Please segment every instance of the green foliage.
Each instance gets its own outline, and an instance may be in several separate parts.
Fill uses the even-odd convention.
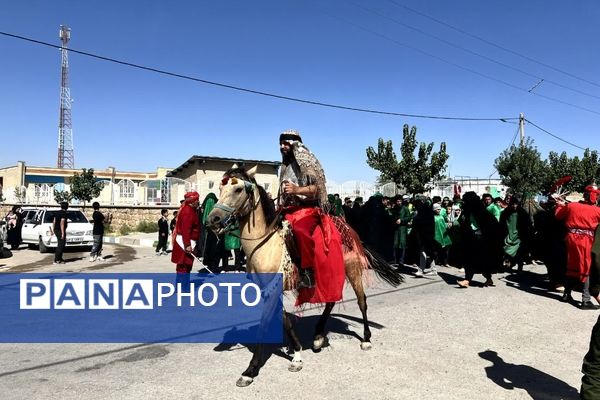
[[[114,233],[114,228],[113,228],[111,223],[106,223],[105,221],[104,226],[104,230],[105,234]]]
[[[158,232],[158,224],[155,222],[148,221],[142,220],[143,221],[139,221],[135,229],[136,232],[150,233],[154,232]]]
[[[130,228],[128,224],[125,224],[121,226],[119,230],[120,235],[124,236],[127,235],[132,232],[131,226]]]
[[[71,192],[67,191],[58,191],[56,188],[53,190],[54,194],[54,198],[57,203],[66,202],[70,203],[73,198],[73,194]]]
[[[600,177],[600,162],[598,152],[586,149],[581,159],[577,156],[569,158],[564,150],[559,156],[556,152],[549,152],[547,163],[548,169],[545,182],[543,186],[543,191],[547,192],[553,184],[560,178],[569,175],[573,178],[569,183],[564,186],[563,190],[582,192],[586,186],[592,183],[597,183]]]
[[[416,136],[417,129],[415,125],[409,129],[409,124],[404,124],[403,129],[403,140],[400,150],[401,158],[399,162],[393,148],[392,140],[384,141],[381,137],[378,141],[377,152],[371,146],[366,149],[368,165],[381,173],[379,182],[393,182],[398,186],[404,187],[408,193],[422,193],[431,189],[433,181],[444,179],[443,173],[446,169],[449,156],[446,152],[446,142],[441,142],[439,151],[433,152],[434,142],[427,144],[423,142],[418,144],[418,151]]]
[[[543,190],[544,185],[548,182],[548,172],[547,163],[541,159],[541,155],[537,149],[533,144],[533,140],[529,137],[524,144],[519,146],[512,145],[511,147],[503,151],[495,161],[495,167],[502,179],[502,183],[510,188],[517,195],[523,198],[533,196]]]
[[[573,186],[577,191],[582,192],[586,186],[593,183],[597,183],[600,176],[600,163],[598,153],[596,150],[592,151],[588,148],[586,148],[583,155],[576,168],[574,168],[577,173],[573,177]],[[574,157],[574,160],[578,157]],[[574,165],[575,161],[573,161]]]
[[[93,199],[99,196],[104,186],[104,183],[96,180],[93,168],[86,170],[84,167],[81,174],[75,173],[70,182],[71,184],[71,192],[74,198],[83,201],[84,205]]]

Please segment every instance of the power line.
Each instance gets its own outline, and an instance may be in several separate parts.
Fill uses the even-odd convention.
[[[395,39],[338,16],[337,16],[324,11],[322,12],[332,18],[374,35],[394,43],[400,46],[405,47],[422,54],[471,73],[496,82],[520,91],[526,93],[536,96],[558,103],[572,107],[584,111],[598,115],[600,115],[600,112],[595,110],[591,109],[553,97],[541,94],[500,79],[454,62],[423,50],[419,48],[399,41]]]
[[[521,126],[518,126],[514,134],[510,144],[507,148],[509,149],[513,146],[516,139],[519,133],[520,127]],[[490,179],[497,171],[497,170],[495,166],[494,165],[494,170],[488,175]]]
[[[522,74],[540,81],[536,86],[537,86],[543,81],[556,86],[579,94],[598,99],[600,99],[600,96],[585,92],[539,76],[501,61],[495,59],[457,44],[435,35],[427,32],[417,27],[410,25],[384,14],[370,8],[357,3],[353,1],[350,1],[354,6],[377,16],[388,20],[396,24],[412,30],[426,36],[434,39],[454,48],[496,64],[508,69],[518,72]]]
[[[486,118],[466,117],[436,116],[384,111],[371,109],[346,106],[323,102],[298,98],[245,88],[208,80],[137,64],[80,50],[69,48],[68,51],[74,53],[143,70],[178,78],[243,92],[274,98],[295,102],[325,107],[344,110],[382,115],[441,120],[480,121],[496,121],[505,122],[519,118],[507,117]],[[33,43],[54,48],[61,49],[58,45],[18,35],[0,31],[1,35]]]
[[[513,146],[516,139],[518,135],[520,130],[520,126],[518,126],[516,131],[512,139],[511,144],[507,147],[509,148]]]
[[[600,87],[600,84],[578,76],[526,55],[510,49],[493,42],[484,38],[471,33],[431,16],[392,0],[387,0],[391,3],[397,6],[428,19],[454,30],[465,35],[502,50],[522,58],[568,76],[595,86]]]
[[[583,147],[573,143],[557,135],[552,133],[545,129],[537,125],[531,121],[527,119],[524,120],[539,130],[559,140],[572,146],[582,150],[586,150],[587,149]]]

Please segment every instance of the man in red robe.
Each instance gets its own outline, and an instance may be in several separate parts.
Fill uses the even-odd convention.
[[[596,309],[600,307],[592,303],[589,288],[589,277],[591,262],[591,254],[595,230],[600,222],[600,207],[595,206],[600,192],[592,186],[586,186],[583,203],[566,203],[561,197],[557,198],[557,207],[555,211],[557,219],[563,220],[567,229],[566,241],[567,253],[567,281],[562,301],[568,302],[572,300],[571,291],[575,281],[583,282],[582,302],[581,309]]]
[[[341,299],[345,277],[345,271],[341,238],[332,219],[323,208],[328,205],[323,169],[314,154],[304,145],[298,132],[291,130],[283,132],[280,136],[280,150],[282,154],[282,168],[280,174],[280,206],[283,210],[285,218],[290,224],[300,256],[299,274],[300,278],[298,286],[299,293],[296,304],[307,303],[335,302]]]
[[[192,268],[195,257],[194,258],[195,244],[199,241],[200,235],[200,224],[197,209],[199,205],[199,194],[194,191],[185,194],[183,203],[178,213],[174,231],[173,250],[171,256],[171,261],[176,264],[176,270],[177,274],[189,274]]]

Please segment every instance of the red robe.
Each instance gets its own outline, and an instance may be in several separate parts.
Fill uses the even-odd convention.
[[[173,236],[173,250],[171,254],[171,261],[177,264],[177,272],[190,272],[194,261],[194,255],[185,252],[175,240],[176,235],[181,235],[183,240],[184,246],[186,247],[191,245],[191,240],[198,242],[200,239],[200,221],[196,210],[190,206],[186,204],[180,210],[177,216],[175,230]]]
[[[325,214],[318,208],[308,207],[285,213],[285,217],[290,223],[295,234],[300,237],[305,233],[297,231],[306,229],[310,226],[316,224],[316,227],[311,235],[314,242],[314,247],[299,245],[303,267],[314,267],[316,287],[300,289],[295,304],[336,302],[341,300],[345,281],[345,267],[341,237],[331,217]],[[312,222],[306,220],[313,220]]]
[[[567,277],[578,279],[583,283],[588,279],[591,263],[591,254],[594,237],[594,232],[600,221],[600,208],[592,205],[580,203],[570,203],[564,206],[558,206],[555,212],[557,219],[563,220],[567,229],[566,241],[567,253]]]

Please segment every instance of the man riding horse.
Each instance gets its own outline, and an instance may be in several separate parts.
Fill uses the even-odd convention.
[[[319,280],[319,292],[332,290],[339,293],[340,299],[344,276],[344,263],[341,238],[331,218],[323,208],[328,206],[324,172],[318,160],[312,152],[304,145],[298,132],[293,130],[282,132],[279,139],[282,158],[282,167],[280,173],[280,182],[279,205],[286,220],[290,223],[300,259],[298,289],[316,287]],[[321,301],[335,301],[339,299],[329,298]],[[329,282],[330,277],[336,282]],[[341,278],[341,285],[336,284]]]

